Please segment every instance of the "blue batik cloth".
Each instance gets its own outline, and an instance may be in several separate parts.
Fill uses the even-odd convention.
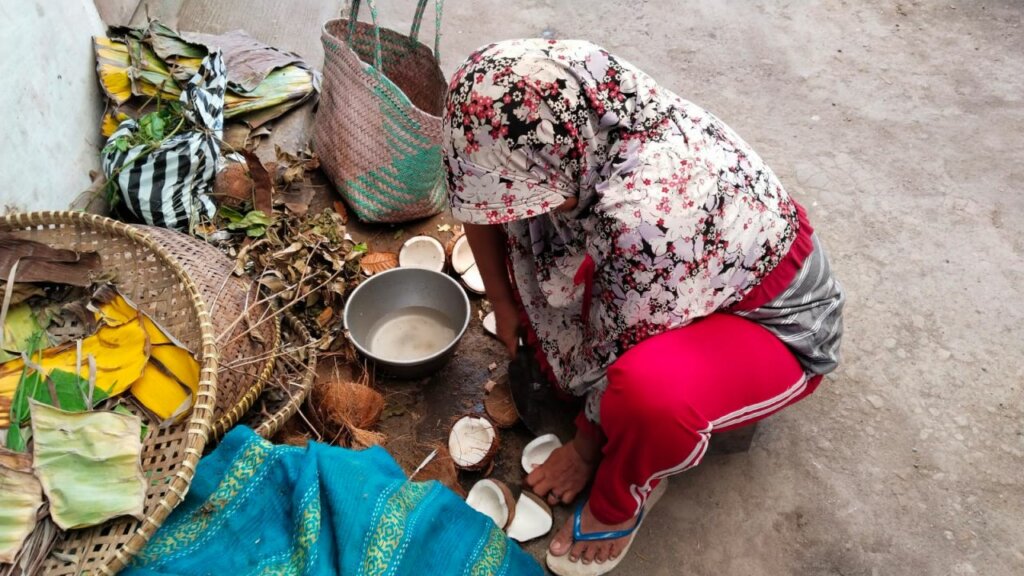
[[[542,575],[538,564],[500,531],[491,520],[467,506],[457,495],[435,481],[408,482],[403,471],[384,449],[349,450],[312,442],[305,448],[271,444],[243,426],[233,429],[212,453],[200,461],[189,493],[124,573],[137,576],[178,575],[236,576],[266,574],[382,576],[387,575]]]

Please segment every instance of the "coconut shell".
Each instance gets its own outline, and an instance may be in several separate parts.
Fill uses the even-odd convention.
[[[465,418],[481,418],[491,423],[494,431],[494,436],[490,448],[477,463],[469,465],[462,465],[453,459],[453,464],[459,469],[469,471],[484,471],[485,476],[493,470],[493,461],[500,447],[500,435],[497,427],[488,417],[475,414],[469,414],[454,419],[452,426],[449,432],[449,444],[454,429],[455,423]]]
[[[336,426],[357,428],[366,430],[375,426],[379,423],[385,403],[383,395],[366,385],[347,381],[319,381],[314,389],[314,399],[323,418]]]
[[[245,164],[230,161],[224,169],[216,175],[213,194],[214,198],[221,204],[234,208],[239,208],[245,203],[252,200],[254,185],[253,181],[249,175]]]
[[[445,254],[448,261],[449,265],[451,264],[451,258],[456,244],[459,239],[464,235],[464,231],[462,227],[457,227],[456,231],[454,232],[452,237],[448,241],[445,245]]]
[[[374,252],[366,254],[361,258],[360,263],[361,268],[365,274],[371,275],[398,267],[399,262],[397,254],[389,252]]]
[[[486,479],[477,482],[489,482],[498,488],[504,501],[505,507],[508,512],[505,524],[498,527],[504,531],[511,525],[515,517],[517,501],[509,487],[502,481],[495,479]]]
[[[499,428],[509,428],[515,425],[519,421],[519,417],[514,404],[507,378],[502,378],[492,389],[489,394],[485,397],[483,402],[486,413],[492,422]]]

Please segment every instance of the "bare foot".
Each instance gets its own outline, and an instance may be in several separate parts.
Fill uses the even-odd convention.
[[[551,541],[549,549],[553,556],[562,556],[568,553],[571,561],[582,561],[585,565],[594,562],[601,563],[619,556],[629,541],[628,536],[619,539],[583,542],[573,542],[573,519],[571,516]],[[581,512],[581,533],[585,533],[624,530],[633,527],[636,523],[636,517],[619,524],[602,524],[592,515],[588,501]]]
[[[550,505],[571,503],[586,486],[594,474],[600,455],[599,440],[589,438],[579,432],[573,441],[553,451],[548,460],[527,476],[526,484],[534,493],[546,499]]]

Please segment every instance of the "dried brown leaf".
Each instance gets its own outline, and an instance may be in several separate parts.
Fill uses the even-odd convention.
[[[270,175],[257,156],[253,153],[247,150],[238,150],[246,160],[251,178],[253,183],[253,206],[255,210],[261,211],[268,216],[272,214],[273,208],[273,183]]]
[[[398,266],[398,255],[390,252],[372,252],[364,255],[360,261],[360,265],[364,273],[370,275],[394,268]]]
[[[16,282],[49,282],[82,286],[89,286],[101,272],[101,258],[97,252],[78,252],[71,250],[54,248],[42,243],[2,233],[0,237],[0,280],[7,280],[14,265],[20,261],[16,274]]]

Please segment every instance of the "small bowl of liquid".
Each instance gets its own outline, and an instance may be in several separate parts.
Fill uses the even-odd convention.
[[[395,268],[375,275],[364,281],[350,295],[344,310],[344,322],[350,338],[359,352],[374,362],[383,371],[395,377],[412,379],[426,376],[438,370],[454,355],[456,347],[467,329],[470,318],[470,304],[466,293],[456,281],[442,273],[420,268]]]

